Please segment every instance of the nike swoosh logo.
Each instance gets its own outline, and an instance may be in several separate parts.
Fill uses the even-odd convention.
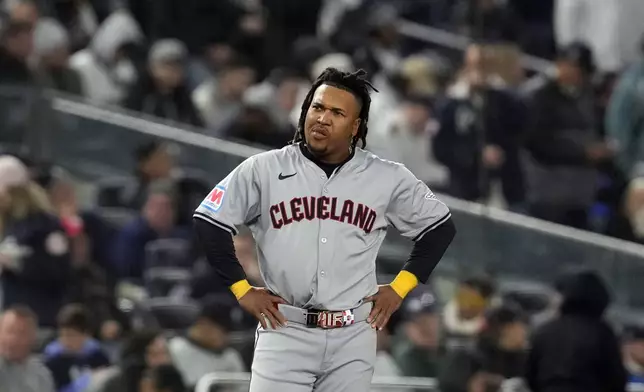
[[[281,172],[278,177],[279,180],[283,180],[294,176],[298,173],[294,173],[289,175],[283,175]]]

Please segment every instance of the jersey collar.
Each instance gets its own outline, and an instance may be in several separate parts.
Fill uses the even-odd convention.
[[[355,153],[355,149],[353,149],[351,153],[343,162],[335,164],[326,163],[321,161],[310,152],[306,145],[304,141],[300,141],[298,145],[299,149],[304,156],[328,174],[342,167],[354,157]]]

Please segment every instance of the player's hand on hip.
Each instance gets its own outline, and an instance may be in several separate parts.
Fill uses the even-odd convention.
[[[272,294],[264,288],[257,288],[253,287],[239,299],[239,303],[242,308],[257,318],[265,330],[270,326],[274,329],[286,325],[286,320],[282,313],[279,311],[277,305],[286,303],[286,301],[279,297]]]
[[[366,321],[371,324],[372,328],[382,330],[388,322],[391,316],[400,306],[403,300],[393,289],[390,285],[380,285],[378,291],[375,295],[365,298],[365,302],[373,302],[372,310]]]

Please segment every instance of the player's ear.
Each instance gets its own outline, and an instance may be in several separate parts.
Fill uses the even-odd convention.
[[[352,129],[352,137],[355,137],[357,134],[361,123],[361,119],[359,118],[354,121]]]

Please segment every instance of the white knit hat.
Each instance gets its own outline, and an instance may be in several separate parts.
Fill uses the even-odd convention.
[[[30,180],[29,170],[20,160],[13,156],[9,155],[2,155],[0,158],[0,191],[3,191],[9,188],[14,187],[27,185]]]
[[[40,56],[50,54],[57,50],[69,47],[69,35],[61,23],[52,18],[41,18],[37,24],[34,33],[34,52]]]

